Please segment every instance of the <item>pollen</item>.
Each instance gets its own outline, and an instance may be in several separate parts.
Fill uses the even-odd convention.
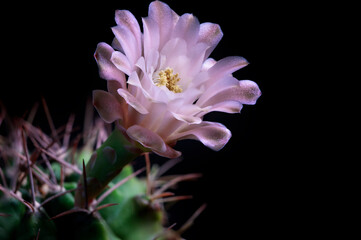
[[[174,74],[172,68],[167,67],[165,70],[161,70],[158,74],[158,76],[155,80],[155,85],[159,87],[161,86],[165,86],[171,91],[175,93],[180,93],[183,91],[181,87],[177,84],[180,80],[179,74],[178,73]]]

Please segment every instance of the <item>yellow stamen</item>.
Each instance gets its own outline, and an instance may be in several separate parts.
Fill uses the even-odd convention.
[[[173,69],[168,67],[168,68],[159,72],[158,77],[155,81],[156,86],[160,87],[161,86],[165,86],[171,91],[175,93],[180,93],[183,91],[181,87],[178,85],[177,84],[180,80],[179,75],[178,73],[174,74],[173,71]]]

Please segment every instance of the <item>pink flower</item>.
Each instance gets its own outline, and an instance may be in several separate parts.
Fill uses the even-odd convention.
[[[115,20],[118,25],[112,28],[115,38],[111,46],[105,43],[99,43],[95,55],[99,68],[100,76],[108,81],[108,92],[99,90],[93,92],[94,105],[102,118],[107,122],[119,121],[120,125],[128,136],[159,155],[171,158],[178,157],[181,153],[172,148],[179,139],[193,139],[198,140],[208,147],[214,150],[219,150],[227,143],[231,136],[231,132],[223,125],[219,123],[203,121],[203,116],[208,113],[214,111],[230,113],[239,113],[243,104],[255,104],[261,93],[257,84],[249,80],[240,81],[233,77],[232,73],[246,66],[248,62],[242,57],[227,57],[218,61],[208,57],[221,39],[223,35],[219,25],[211,23],[199,23],[198,19],[191,14],[177,15],[166,3],[155,1],[149,5],[149,16],[142,19],[143,25],[143,32],[134,16],[127,10],[117,10]]]

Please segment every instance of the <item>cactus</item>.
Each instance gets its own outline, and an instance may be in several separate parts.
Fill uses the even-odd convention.
[[[205,205],[201,206],[179,230],[173,230],[173,225],[167,227],[167,213],[163,204],[190,198],[186,196],[176,196],[167,190],[178,182],[199,178],[199,173],[168,177],[164,180],[159,179],[169,165],[162,167],[151,166],[150,153],[176,160],[182,153],[173,148],[179,140],[190,139],[199,141],[211,149],[217,151],[222,149],[232,136],[231,131],[222,124],[203,120],[204,115],[211,112],[239,113],[244,104],[254,105],[261,94],[258,84],[250,80],[238,80],[231,74],[249,64],[245,58],[236,56],[224,58],[218,61],[208,57],[221,39],[223,34],[219,25],[207,22],[201,24],[197,18],[191,14],[179,15],[163,2],[155,1],[149,4],[148,17],[142,18],[143,32],[133,13],[127,10],[117,10],[115,14],[116,27],[111,28],[115,36],[112,45],[102,42],[98,44],[94,56],[99,68],[100,77],[107,81],[108,91],[93,90],[93,104],[101,118],[92,118],[92,107],[87,108],[83,132],[76,135],[73,126],[75,116],[71,115],[65,126],[56,129],[44,98],[42,103],[50,129],[50,134],[32,125],[37,107],[29,112],[27,119],[10,119],[2,106],[0,110],[0,127],[5,133],[0,138],[0,239],[21,239],[154,240],[181,239],[181,235],[204,209]],[[145,158],[145,169],[133,170],[131,163],[137,158]]]
[[[94,239],[99,240],[106,239],[113,240],[180,239],[179,233],[165,227],[167,217],[163,202],[182,200],[189,198],[185,196],[174,197],[172,193],[166,192],[168,188],[180,181],[199,178],[199,174],[190,174],[182,176],[174,176],[168,181],[158,181],[159,173],[165,171],[160,167],[147,165],[146,175],[144,168],[134,171],[130,163],[133,159],[145,157],[149,161],[149,156],[144,147],[135,146],[117,129],[109,134],[109,127],[100,119],[91,120],[87,118],[87,129],[73,137],[72,128],[74,117],[70,116],[68,124],[59,129],[53,128],[53,136],[48,135],[25,119],[10,119],[2,107],[0,116],[2,130],[8,132],[7,136],[0,136],[1,165],[0,176],[0,239]],[[46,103],[43,101],[46,112]],[[50,127],[55,125],[51,122]]]

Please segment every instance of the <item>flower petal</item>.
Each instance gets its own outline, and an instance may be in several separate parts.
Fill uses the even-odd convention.
[[[158,51],[159,49],[159,28],[156,22],[152,19],[148,17],[146,18],[142,18],[144,32],[143,36],[144,46],[144,54],[145,58],[147,58],[149,54],[149,51],[154,50]]]
[[[183,131],[176,134],[173,134],[169,140],[193,139],[201,141],[204,145],[216,151],[218,151],[224,147],[224,146],[229,140],[231,136],[231,132],[223,125],[219,123],[209,122],[204,121],[200,124],[196,125],[191,125]]]
[[[132,71],[132,67],[129,62],[128,58],[122,53],[118,51],[114,51],[112,55],[111,56],[111,61],[119,70],[123,72],[129,76],[130,75]]]
[[[122,119],[122,110],[121,105],[113,95],[105,91],[99,90],[94,90],[93,93],[93,104],[104,121],[108,123],[114,122],[115,120]]]
[[[115,20],[117,24],[118,25],[122,25],[129,29],[133,34],[135,38],[138,48],[142,49],[141,38],[141,34],[140,27],[137,20],[131,12],[127,10],[116,10],[115,15]]]
[[[209,104],[204,104],[208,101],[213,99],[212,98],[220,92],[226,91],[225,90],[233,87],[238,88],[239,86],[239,82],[236,78],[232,77],[226,77],[220,79],[212,85],[208,86],[201,96],[200,97],[197,102],[196,105],[201,106],[203,109],[205,106],[209,106]]]
[[[202,67],[202,71],[206,71],[215,65],[216,61],[212,58],[210,58],[206,59],[203,63]]]
[[[202,112],[201,112],[196,116],[201,117],[202,117],[208,113],[213,112],[221,112],[233,114],[234,113],[240,113],[241,110],[243,106],[243,104],[237,101],[227,101],[223,102],[204,108]]]
[[[121,25],[116,25],[118,26],[112,27],[112,30],[115,36],[119,42],[125,54],[128,58],[131,65],[134,65],[138,59],[141,55],[141,47],[136,45],[136,39],[135,37],[129,29]]]
[[[118,89],[117,91],[120,96],[123,97],[126,102],[138,112],[142,114],[147,114],[149,113],[147,109],[143,107],[141,103],[132,95],[127,91],[123,89]]]
[[[232,56],[221,59],[217,62],[208,70],[209,74],[213,79],[217,79],[224,76],[231,74],[236,71],[248,65],[249,64],[247,60],[245,58],[237,56]]]
[[[187,41],[188,48],[192,47],[197,41],[198,39],[200,24],[197,18],[192,15],[187,13],[181,16],[175,26],[173,33],[172,38],[182,38]]]
[[[110,60],[114,50],[112,47],[105,43],[99,43],[97,46],[96,52],[95,52],[94,56],[97,62],[99,69],[99,74],[101,78],[108,80],[113,80],[117,81],[121,84],[122,88],[126,88],[125,76],[124,78],[124,73],[117,69],[114,65]]]
[[[211,53],[217,45],[223,36],[223,34],[219,25],[207,22],[206,23],[202,23],[200,26],[199,34],[199,38],[198,42],[202,42],[206,43],[209,47],[206,52],[205,57],[205,59],[208,58]]]
[[[177,22],[177,16],[170,7],[166,4],[162,2],[158,1],[154,1],[150,3],[149,8],[148,14],[149,18],[153,19],[158,25],[159,27],[160,44],[160,48],[165,44],[171,35],[172,32],[175,24],[175,19]]]
[[[107,88],[108,92],[114,96],[121,105],[126,104],[126,103],[122,97],[117,93],[117,90],[122,87],[119,82],[111,80],[108,80],[107,83]]]
[[[148,129],[142,127],[138,125],[133,125],[127,129],[127,133],[130,138],[138,142],[145,147],[150,149],[158,155],[170,158],[174,158],[178,157],[182,154],[181,153],[168,146],[163,140],[160,136]]]
[[[242,101],[241,101],[243,104],[254,105],[259,97],[261,96],[261,92],[257,84],[254,82],[250,80],[241,80],[239,83],[240,89],[241,87],[242,97]]]
[[[174,117],[175,118],[180,121],[185,122],[189,124],[198,124],[202,122],[202,119],[198,117],[188,115],[184,114],[177,113],[171,112]]]
[[[247,104],[251,105],[255,104],[261,93],[258,86],[255,82],[248,80],[239,81],[238,85],[230,85],[226,87],[213,92],[207,96],[207,100],[203,100],[196,104],[202,107],[212,106],[218,104],[222,102],[229,101],[237,101],[243,104]]]

